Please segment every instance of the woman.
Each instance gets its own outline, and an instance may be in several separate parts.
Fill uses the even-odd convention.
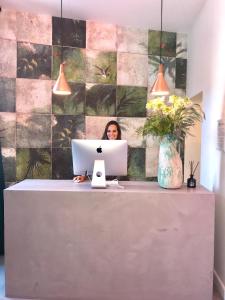
[[[121,140],[121,130],[120,126],[116,121],[112,120],[106,124],[104,132],[102,138],[102,140]],[[73,180],[78,183],[85,181],[87,177],[83,175],[79,175],[81,176],[75,176]]]
[[[112,120],[106,124],[106,125],[102,138],[102,140],[121,140],[121,130],[120,126],[116,121]]]

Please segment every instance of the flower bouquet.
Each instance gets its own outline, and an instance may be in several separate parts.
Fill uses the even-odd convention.
[[[182,142],[187,134],[190,134],[190,129],[198,122],[202,121],[205,117],[204,113],[199,104],[195,104],[187,97],[181,97],[173,95],[167,99],[163,97],[159,97],[154,99],[148,100],[146,106],[148,113],[146,121],[143,127],[139,128],[138,132],[143,134],[143,136],[150,135],[160,138],[159,164],[158,165],[158,181],[161,187],[168,188],[179,188],[183,182],[183,173],[182,162],[176,148],[176,142],[178,141]]]

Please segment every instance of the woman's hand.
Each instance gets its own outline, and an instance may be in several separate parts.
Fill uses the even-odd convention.
[[[75,176],[73,179],[74,182],[77,183],[84,182],[86,180],[86,176],[79,175],[81,176]]]

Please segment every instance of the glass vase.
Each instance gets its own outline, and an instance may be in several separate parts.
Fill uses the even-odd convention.
[[[161,187],[171,189],[181,188],[183,181],[183,170],[182,161],[176,147],[177,143],[177,141],[175,137],[170,135],[167,135],[162,138],[160,145],[159,153],[158,174],[158,182]]]

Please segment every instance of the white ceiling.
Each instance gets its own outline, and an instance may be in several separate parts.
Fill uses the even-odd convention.
[[[160,29],[160,0],[77,0],[63,0],[63,17],[75,19],[94,20],[121,25],[151,29]],[[206,0],[164,0],[163,17],[163,29],[165,30],[179,32],[188,32],[199,13]],[[60,0],[2,0],[1,5],[3,9],[6,8],[43,14],[47,14],[55,16],[60,16]]]

